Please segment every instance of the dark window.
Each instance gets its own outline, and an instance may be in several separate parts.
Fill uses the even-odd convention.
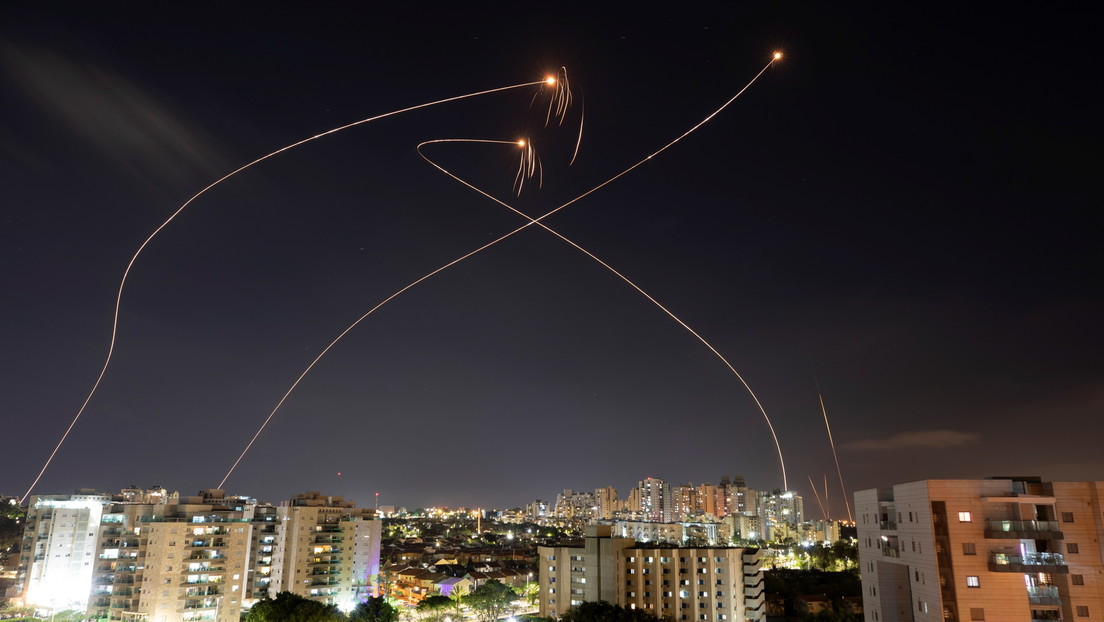
[[[963,555],[977,555],[975,543],[971,542],[962,542]]]
[[[985,617],[984,608],[970,608],[970,619],[973,621],[984,621]]]
[[[1067,549],[1067,553],[1072,554],[1079,554],[1079,545],[1076,543],[1067,543],[1066,545]]]

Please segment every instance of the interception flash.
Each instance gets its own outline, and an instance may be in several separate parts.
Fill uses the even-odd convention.
[[[776,60],[780,60],[783,56],[781,52],[775,52],[773,55],[773,59]]]
[[[554,85],[556,82],[556,78],[552,76],[548,76],[544,81],[547,85]]]

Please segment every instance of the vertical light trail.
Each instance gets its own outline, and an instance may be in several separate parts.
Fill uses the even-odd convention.
[[[251,448],[257,439],[302,380],[329,351],[354,328],[380,308],[405,292],[441,272],[503,241],[575,203],[619,179],[668,149],[717,116],[752,86],[781,55],[776,53],[770,61],[741,89],[714,111],[689,129],[654,152],[584,193],[535,219],[525,216],[529,222],[431,271],[408,284],[384,299],[349,325],[316,356],[295,380],[267,416],[216,488],[224,488],[226,482]],[[768,425],[775,440],[780,462],[783,458],[768,417]],[[783,461],[782,469],[784,489],[788,489]],[[766,416],[762,406],[752,394],[761,412]],[[743,381],[736,370],[729,365],[730,369]]]
[[[809,482],[818,504],[821,510],[822,514],[827,520],[828,514],[822,501],[817,487],[811,478],[811,475],[807,475]]]
[[[29,487],[20,500],[21,504],[25,502],[64,443],[99,387],[111,362],[116,344],[122,295],[131,269],[139,256],[150,242],[171,222],[194,201],[218,185],[253,166],[280,154],[323,137],[380,119],[441,104],[514,89],[540,85],[556,86],[557,90],[551,101],[564,97],[560,93],[562,89],[554,78],[547,78],[543,80],[490,89],[433,101],[388,112],[343,125],[287,145],[252,161],[234,170],[206,186],[182,204],[142,242],[129,261],[122,276],[117,292],[114,308],[111,332],[108,351],[101,369],[91,389],[55,447]]]
[[[844,482],[836,448],[830,427],[827,415],[824,401],[816,374],[814,372],[814,379],[818,393],[818,397],[827,431],[840,484],[843,495],[849,522],[853,522],[853,518],[849,503],[847,491]]]

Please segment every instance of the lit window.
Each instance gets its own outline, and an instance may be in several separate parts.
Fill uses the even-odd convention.
[[[971,513],[967,511],[965,512],[958,512],[958,516],[959,522],[972,522]]]
[[[967,587],[974,588],[980,588],[980,583],[978,576],[967,576],[966,581]]]

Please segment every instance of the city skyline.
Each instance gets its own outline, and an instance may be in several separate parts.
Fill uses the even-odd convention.
[[[1023,473],[1058,480],[1104,480],[1094,441],[1101,435],[1101,293],[1097,252],[1099,190],[1091,186],[1100,129],[1075,15],[1006,14],[1001,29],[987,28],[989,15],[871,15],[856,9],[799,3],[785,9],[749,4],[691,17],[532,19],[536,13],[485,20],[455,9],[429,25],[397,10],[372,16],[333,9],[180,13],[169,23],[150,11],[112,18],[89,8],[4,7],[0,99],[15,124],[0,133],[8,205],[1,228],[5,384],[0,404],[15,437],[0,490],[21,495],[88,392],[107,348],[113,296],[130,253],[183,200],[230,170],[275,148],[364,117],[435,99],[534,80],[565,65],[586,123],[573,166],[574,127],[544,129],[530,91],[487,96],[373,123],[275,158],[198,201],[137,260],[120,315],[118,351],[102,387],[35,492],[128,484],[215,487],[253,432],[305,365],[352,320],[413,279],[525,222],[423,164],[414,145],[438,138],[514,139],[529,130],[544,165],[543,189],[530,186],[512,203],[529,215],[543,214],[669,142],[733,96],[779,48],[786,56],[737,101],[694,135],[625,178],[549,219],[549,224],[623,271],[717,346],[760,396],[776,427],[792,488],[811,500],[807,479],[829,478],[833,516],[844,513],[814,379],[818,377],[848,488],[851,492],[901,481]],[[402,505],[518,505],[536,490],[627,484],[652,475],[676,484],[741,472],[757,490],[783,487],[769,431],[746,391],[705,347],[593,262],[535,227],[409,291],[349,335],[292,397],[224,488],[273,499],[302,489],[331,491],[370,507],[375,492]],[[505,199],[514,177],[514,155],[476,146],[440,146],[434,156]],[[1021,451],[1023,430],[1056,451]]]

